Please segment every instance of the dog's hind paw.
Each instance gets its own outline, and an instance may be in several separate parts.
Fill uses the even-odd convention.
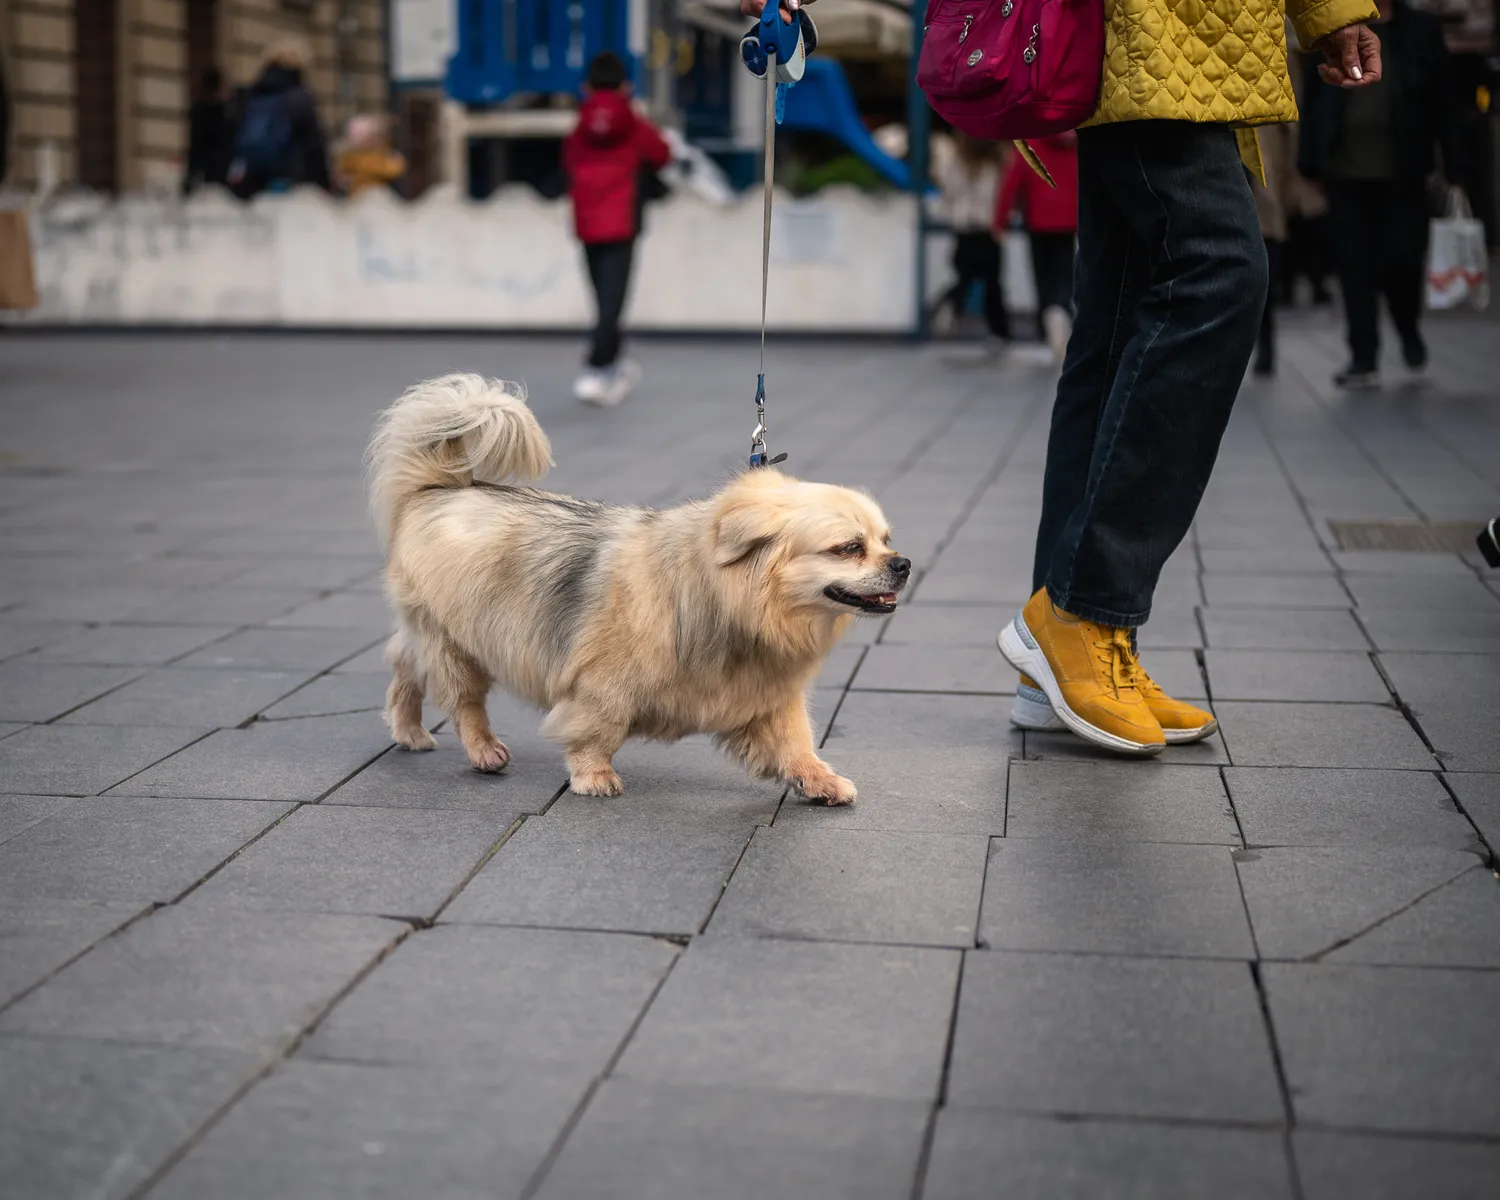
[[[575,773],[570,780],[570,788],[576,795],[611,797],[621,795],[624,789],[623,782],[618,774],[610,768],[605,770]]]
[[[411,729],[405,729],[397,731],[393,735],[395,742],[404,749],[410,751],[428,751],[435,750],[437,746],[434,736],[423,727],[417,726]]]
[[[792,781],[797,790],[809,800],[821,800],[830,806],[840,806],[854,803],[857,797],[857,790],[852,781],[837,774],[825,766],[824,770],[816,773],[810,772]]]
[[[499,739],[492,739],[473,747],[466,747],[470,763],[474,770],[486,773],[497,773],[504,770],[510,759],[508,748]]]

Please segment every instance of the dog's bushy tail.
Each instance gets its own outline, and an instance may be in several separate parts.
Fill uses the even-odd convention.
[[[497,483],[509,480],[528,481],[542,476],[552,463],[550,442],[525,402],[525,391],[519,384],[489,379],[476,374],[450,374],[413,385],[381,416],[367,454],[370,503],[383,540],[388,541],[403,502],[424,487],[466,487],[478,480]]]

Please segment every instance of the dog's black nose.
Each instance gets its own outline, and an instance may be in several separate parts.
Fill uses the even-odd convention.
[[[909,575],[912,565],[911,560],[905,557],[898,556],[890,559],[888,563],[888,567],[892,574],[903,579]]]

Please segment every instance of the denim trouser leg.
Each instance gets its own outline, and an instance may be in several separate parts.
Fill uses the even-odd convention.
[[[1191,526],[1256,339],[1268,283],[1266,256],[1253,201],[1232,130],[1225,126],[1144,120],[1089,128],[1079,131],[1079,238],[1074,297],[1077,314],[1052,415],[1034,577],[1064,611],[1111,626],[1135,626],[1147,620],[1160,570]]]

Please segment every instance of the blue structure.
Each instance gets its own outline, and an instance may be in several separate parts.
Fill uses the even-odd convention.
[[[445,90],[451,98],[470,105],[495,105],[517,93],[578,93],[591,57],[604,50],[613,50],[623,58],[633,76],[640,68],[628,46],[628,11],[632,0],[456,0],[458,48],[449,61]]]
[[[904,190],[910,188],[910,173],[906,163],[889,156],[876,144],[861,119],[843,68],[837,60],[814,56],[807,59],[804,77],[786,94],[782,125],[784,129],[823,133],[836,138],[896,187]]]

